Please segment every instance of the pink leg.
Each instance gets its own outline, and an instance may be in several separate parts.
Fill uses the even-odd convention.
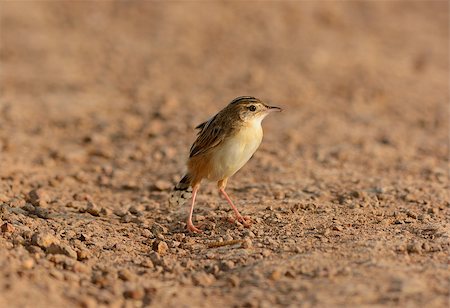
[[[219,188],[219,189],[226,199],[233,210],[238,221],[242,223],[243,225],[247,227],[250,226],[249,222],[246,221],[244,217],[240,214],[238,210],[229,197],[224,188]]]
[[[199,188],[199,187],[197,184],[193,189],[192,201],[190,209],[190,212],[187,223],[187,227],[190,232],[197,233],[201,233],[202,231],[193,225],[192,220],[194,206],[197,192]]]

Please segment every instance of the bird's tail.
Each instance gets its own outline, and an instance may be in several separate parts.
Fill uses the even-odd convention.
[[[191,180],[189,174],[187,174],[183,176],[183,177],[179,182],[173,189],[169,199],[169,205],[174,206],[180,206],[184,204],[187,200],[191,198],[192,194]]]

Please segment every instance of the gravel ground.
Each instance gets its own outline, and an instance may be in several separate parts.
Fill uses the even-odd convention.
[[[448,192],[449,10],[447,1],[417,2],[215,2],[105,2],[1,1],[0,12],[0,307],[128,307],[155,306],[177,307],[370,306],[449,307],[450,273],[448,266],[450,197]],[[254,95],[285,110],[264,120],[265,137],[258,152],[244,168],[229,181],[228,190],[241,212],[254,220],[249,229],[231,220],[232,212],[216,190],[215,184],[203,183],[193,219],[206,230],[201,235],[186,232],[187,206],[172,209],[167,202],[171,189],[183,173],[188,150],[195,137],[194,127],[239,95]]]

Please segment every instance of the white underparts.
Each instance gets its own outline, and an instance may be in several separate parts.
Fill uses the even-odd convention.
[[[256,151],[262,141],[263,133],[261,125],[261,122],[265,115],[253,120],[243,127],[240,130],[237,134],[225,140],[218,148],[215,152],[213,158],[213,167],[208,177],[209,180],[216,181],[230,177],[243,167]]]

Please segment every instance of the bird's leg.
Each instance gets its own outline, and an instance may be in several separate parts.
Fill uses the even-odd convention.
[[[192,201],[190,209],[190,211],[187,223],[187,227],[190,232],[197,233],[202,233],[202,231],[193,225],[192,221],[193,211],[195,203],[195,201],[198,189],[199,189],[199,184],[193,186]]]
[[[250,224],[239,212],[237,208],[233,203],[229,196],[228,195],[225,190],[227,179],[225,179],[218,182],[218,186],[220,191],[224,196],[229,204],[231,206],[233,210],[237,220],[242,223],[245,227],[249,227],[251,225]]]

